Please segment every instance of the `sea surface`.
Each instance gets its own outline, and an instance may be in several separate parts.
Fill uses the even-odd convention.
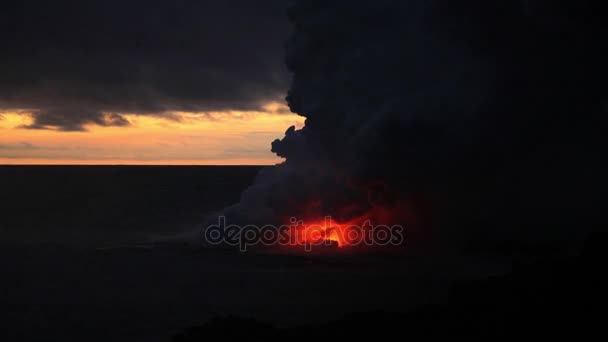
[[[379,256],[359,256],[279,255],[209,249],[179,243],[158,245],[141,243],[157,237],[167,237],[198,229],[208,215],[238,201],[241,192],[252,182],[261,167],[10,166],[0,168],[0,341],[170,341],[171,337],[188,327],[200,324],[213,317],[233,315],[253,318],[281,326],[295,326],[327,321],[349,313],[376,310],[400,312],[417,305],[441,300],[450,280],[484,272],[477,263],[474,270],[466,268],[469,264],[456,259],[402,258]]]
[[[110,166],[0,166],[0,238],[5,241],[27,244],[47,243],[81,245],[107,245],[159,235],[169,235],[199,227],[207,215],[237,201],[243,189],[250,184],[261,167],[250,166],[232,167]]]

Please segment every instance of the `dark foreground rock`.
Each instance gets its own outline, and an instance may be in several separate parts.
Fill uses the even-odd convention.
[[[328,323],[280,329],[253,320],[234,317],[216,318],[201,326],[185,330],[172,339],[176,342],[203,341],[217,338],[289,339],[327,338],[334,339],[364,338],[401,339],[416,337],[518,338],[573,338],[605,336],[605,309],[607,304],[605,271],[608,241],[607,233],[595,233],[588,239],[584,251],[576,257],[555,257],[549,260],[537,260],[533,262],[515,265],[510,274],[455,285],[445,303],[425,306],[407,313],[393,313],[379,311],[356,313]]]

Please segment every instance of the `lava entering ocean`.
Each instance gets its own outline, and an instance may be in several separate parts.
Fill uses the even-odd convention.
[[[309,216],[301,220],[294,217],[289,218],[289,236],[290,246],[311,248],[316,247],[330,247],[343,249],[397,246],[402,246],[405,241],[405,228],[403,224],[408,223],[413,223],[413,216],[401,205],[390,207],[373,207],[362,214],[346,219],[338,220],[330,216]]]
[[[305,244],[336,246],[340,248],[356,245],[362,242],[363,225],[367,224],[371,225],[369,219],[365,220],[366,217],[354,219],[348,222],[338,222],[329,216],[322,219],[301,221],[293,220],[290,223],[292,224],[290,234],[295,234],[292,238],[296,245],[307,245]]]

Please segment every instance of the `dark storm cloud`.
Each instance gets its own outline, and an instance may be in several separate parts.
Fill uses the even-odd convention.
[[[47,127],[57,127],[61,130],[68,131],[80,131],[84,130],[83,124],[90,123],[102,126],[129,126],[129,121],[119,114],[113,113],[104,113],[96,111],[92,111],[85,108],[77,108],[73,109],[61,108],[54,108],[37,111],[33,113],[35,120],[33,124],[25,126],[25,128],[36,129],[47,129]]]
[[[168,111],[201,111],[258,109],[268,101],[281,100],[287,86],[287,79],[282,60],[284,41],[289,32],[285,1],[275,0],[256,1],[240,0],[214,1],[137,1],[48,1],[37,0],[6,3],[0,12],[0,40],[3,44],[0,56],[0,109],[32,109],[36,120],[32,127],[58,126],[65,130],[81,130],[83,124],[96,123],[123,125],[128,122],[114,114],[114,120],[103,120],[100,113],[133,113],[156,114]]]

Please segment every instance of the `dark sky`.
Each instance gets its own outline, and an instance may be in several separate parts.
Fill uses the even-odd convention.
[[[81,130],[83,124],[118,125],[129,124],[118,113],[158,114],[167,111],[250,110],[269,102],[283,99],[289,80],[283,62],[283,45],[290,31],[286,13],[288,1],[274,0],[253,1],[247,0],[199,1],[193,0],[72,1],[64,0],[50,1],[32,0],[4,3],[0,12],[0,39],[3,43],[0,63],[0,111],[26,109],[34,111],[35,120],[31,127],[57,126],[64,130]],[[102,112],[117,113],[109,120],[102,120]]]

